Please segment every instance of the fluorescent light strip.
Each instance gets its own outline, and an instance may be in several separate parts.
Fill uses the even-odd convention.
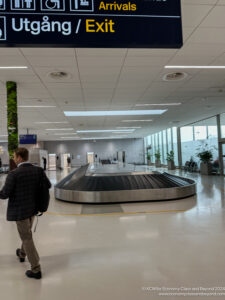
[[[165,66],[165,69],[225,69],[225,66],[180,66],[173,65],[169,66]]]
[[[68,122],[35,122],[35,124],[68,124]]]
[[[121,131],[122,132],[118,131],[119,132],[115,131],[111,133],[116,134],[124,134],[125,132]],[[127,132],[125,133],[128,134],[132,134],[134,132]]]
[[[138,126],[140,127],[116,127],[119,129],[141,129],[143,127]]]
[[[122,120],[122,122],[151,122],[154,120]]]
[[[79,139],[79,137],[61,137],[61,139]]]
[[[57,106],[33,106],[32,106],[21,105],[17,107],[21,108],[54,108]]]
[[[160,115],[166,112],[168,110],[129,110],[127,111],[64,111],[64,114],[68,117],[76,117],[80,116],[81,117],[100,116],[122,116],[145,115]]]
[[[136,107],[140,107],[151,106],[178,106],[182,104],[180,103],[162,103],[158,104],[136,104]]]
[[[126,133],[133,132],[136,130],[134,129],[130,129],[118,130],[113,129],[109,130],[78,130],[77,133],[98,133],[113,132],[121,132]]]
[[[127,137],[125,136],[115,136],[117,137],[112,136],[110,137],[102,137],[88,138],[81,138],[81,140],[97,140],[112,139],[119,139],[123,137]]]
[[[60,135],[61,137],[62,134],[65,135],[77,135],[77,133],[58,133],[54,133],[54,135]]]
[[[54,129],[46,129],[44,130],[50,131],[54,131],[63,130],[67,131],[74,130],[74,128],[56,128]]]
[[[0,69],[6,69],[4,70],[11,69],[28,69],[28,67],[26,66],[0,66]]]

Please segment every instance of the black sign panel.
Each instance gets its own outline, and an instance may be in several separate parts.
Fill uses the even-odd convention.
[[[181,7],[180,0],[75,0],[0,0],[0,47],[7,47],[11,46],[22,47],[103,47],[128,48],[180,48],[182,45],[182,34]]]

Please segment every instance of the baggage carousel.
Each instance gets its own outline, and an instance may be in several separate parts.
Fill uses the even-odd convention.
[[[101,203],[118,203],[148,201],[159,201],[180,199],[192,196],[196,194],[196,182],[190,179],[177,176],[168,173],[152,172],[143,172],[143,170],[139,170],[131,169],[135,166],[127,165],[122,167],[115,165],[105,167],[97,167],[86,165],[71,172],[70,174],[55,185],[55,198],[59,200],[70,202],[98,204]]]

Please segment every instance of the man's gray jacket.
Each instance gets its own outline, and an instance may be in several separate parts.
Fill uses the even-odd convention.
[[[5,199],[9,198],[7,213],[7,221],[18,221],[26,219],[32,217],[38,213],[36,206],[38,199],[40,184],[42,178],[46,180],[46,184],[50,189],[51,184],[45,173],[42,168],[33,165],[29,163],[24,163],[16,169],[10,172],[7,177],[5,184],[3,188],[0,192],[0,198]]]

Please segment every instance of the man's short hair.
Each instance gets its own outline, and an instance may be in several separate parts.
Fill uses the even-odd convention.
[[[21,148],[23,147],[19,148],[15,150],[15,154],[18,158],[19,155],[24,161],[27,161],[29,158],[29,151],[25,148]]]

